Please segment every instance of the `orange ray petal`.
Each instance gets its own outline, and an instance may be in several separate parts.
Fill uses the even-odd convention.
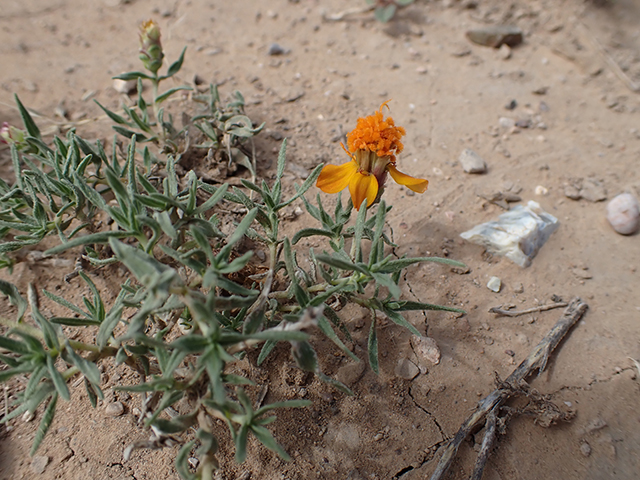
[[[326,193],[333,194],[340,192],[348,186],[351,179],[357,171],[358,167],[355,161],[351,160],[349,162],[339,166],[329,164],[324,166],[316,183],[316,186]]]
[[[405,186],[411,190],[417,193],[424,193],[428,186],[428,180],[416,178],[405,174],[397,170],[396,166],[390,165],[386,168],[395,182],[401,185]]]
[[[374,175],[364,174],[357,172],[351,179],[349,183],[349,188],[353,203],[358,211],[365,198],[367,199],[367,208],[375,201],[378,191],[378,183]]]

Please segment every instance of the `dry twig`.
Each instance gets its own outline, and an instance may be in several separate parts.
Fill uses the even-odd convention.
[[[580,22],[579,23],[587,34],[587,36],[591,42],[601,55],[606,63],[616,76],[632,91],[638,93],[640,92],[640,83],[633,81],[622,69],[610,54],[606,50],[605,48],[591,32],[585,24]]]
[[[517,311],[506,310],[498,307],[493,307],[489,309],[489,312],[504,316],[515,317],[526,314],[540,312],[549,310],[557,308],[566,307],[568,304],[565,302],[557,302],[557,303],[538,306],[539,307],[533,307],[529,309]]]
[[[568,305],[563,315],[549,332],[532,351],[511,374],[506,381],[489,395],[480,401],[476,410],[462,425],[452,440],[448,443],[430,480],[439,480],[446,473],[456,454],[460,445],[468,435],[479,427],[486,418],[486,432],[481,451],[475,467],[473,479],[480,480],[488,455],[495,432],[495,427],[491,426],[499,408],[513,393],[515,389],[507,388],[508,384],[516,387],[537,369],[539,374],[545,369],[549,355],[554,350],[570,329],[583,315],[589,306],[576,296]]]

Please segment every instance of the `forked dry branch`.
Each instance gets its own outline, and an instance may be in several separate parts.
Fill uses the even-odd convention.
[[[448,443],[430,480],[438,480],[442,478],[450,466],[461,444],[471,432],[476,431],[485,426],[485,434],[480,452],[477,459],[472,479],[480,480],[494,440],[496,431],[496,424],[499,419],[500,406],[518,391],[521,384],[537,369],[539,374],[543,372],[547,364],[549,356],[572,327],[584,314],[589,307],[578,296],[569,303],[562,316],[550,331],[512,373],[492,393],[480,401],[475,411],[462,425],[452,440]]]

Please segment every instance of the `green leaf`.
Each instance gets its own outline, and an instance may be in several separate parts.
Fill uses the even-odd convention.
[[[304,341],[305,342],[298,342],[292,343],[292,355],[297,365],[303,370],[316,373],[319,370],[318,365],[316,352],[308,342]]]
[[[383,7],[377,7],[374,12],[374,15],[377,20],[383,23],[385,23],[392,19],[396,11],[396,5],[391,4]]]
[[[267,428],[261,426],[255,425],[251,425],[251,431],[262,444],[270,450],[278,454],[282,459],[286,461],[290,461],[291,457],[287,453],[275,440],[271,433]]]
[[[246,458],[246,452],[247,440],[249,425],[243,424],[240,428],[237,434],[234,439],[235,447],[236,447],[235,460],[237,464],[243,463]]]
[[[389,309],[384,309],[384,312],[388,317],[391,320],[396,324],[405,328],[410,331],[414,335],[421,336],[421,333],[410,323],[403,316],[397,312]]]
[[[66,382],[61,374],[55,366],[54,359],[48,354],[46,358],[47,364],[48,372],[58,394],[65,400],[70,401],[70,393],[68,388]]]
[[[351,352],[337,335],[333,329],[333,328],[326,318],[322,317],[318,321],[318,326],[323,333],[330,339],[347,355],[355,361],[358,362],[360,361],[356,355],[352,352]]]
[[[100,321],[88,318],[66,317],[54,317],[50,319],[51,323],[69,326],[94,326],[101,325]]]
[[[179,58],[176,61],[172,63],[168,69],[166,76],[163,78],[168,78],[178,73],[182,66],[184,59],[184,57],[187,47],[185,46],[182,51]]]
[[[424,262],[429,262],[440,263],[452,266],[464,268],[467,266],[460,262],[446,258],[436,257],[415,257],[413,258],[403,258],[386,262],[380,268],[372,267],[372,271],[383,273],[392,273],[403,269],[414,264]]]
[[[263,348],[262,348],[257,360],[257,365],[260,366],[264,361],[276,345],[277,341],[273,340],[269,340],[264,343]]]
[[[4,335],[0,335],[0,348],[16,353],[23,354],[27,354],[31,353],[31,351],[28,346],[28,345],[23,342],[11,339]]]
[[[153,77],[142,72],[136,71],[131,71],[133,72],[129,72],[125,73],[112,77],[112,79],[118,79],[126,81],[141,78],[152,80],[154,78]]]
[[[121,135],[127,138],[131,138],[135,135],[136,136],[138,141],[141,142],[149,141],[150,139],[144,135],[140,133],[115,125],[114,126],[113,124],[112,129]]]
[[[65,343],[66,347],[65,351],[66,351],[72,363],[79,368],[82,373],[92,384],[99,385],[101,382],[101,376],[97,366],[92,362],[85,359],[75,352],[72,348],[67,340]]]
[[[119,115],[106,108],[95,99],[94,100],[94,101],[104,112],[110,119],[118,124],[127,125],[129,125],[129,122]]]
[[[31,116],[28,111],[21,102],[17,94],[14,94],[14,98],[18,107],[21,118],[26,129],[29,135],[38,139],[41,139],[41,134],[39,129]]]
[[[200,335],[192,334],[188,334],[190,335],[185,335],[173,341],[169,346],[170,348],[174,348],[189,354],[199,353],[203,351],[207,346],[211,344],[211,340],[207,338]]]
[[[78,246],[90,244],[102,244],[109,243],[109,239],[126,238],[135,236],[135,232],[127,231],[109,231],[107,232],[101,232],[80,237],[75,238],[66,243],[57,246],[45,251],[45,255],[51,255],[59,253]]]
[[[340,269],[350,271],[357,271],[364,274],[369,274],[369,272],[361,266],[353,263],[349,261],[334,256],[330,256],[326,254],[320,254],[316,257],[318,261],[334,267]]]
[[[26,301],[20,294],[16,286],[15,285],[4,280],[0,280],[0,293],[4,294],[9,298],[9,302],[16,307],[18,311],[16,320],[19,322],[23,317],[28,305]]]
[[[177,92],[183,90],[192,90],[192,88],[188,86],[178,86],[180,87],[175,87],[170,89],[156,97],[155,102],[157,104],[159,104],[166,100],[172,95]]]
[[[379,375],[378,352],[378,345],[376,325],[376,317],[375,312],[372,311],[372,317],[368,339],[368,353],[370,366],[373,372]]]
[[[378,284],[387,288],[392,296],[397,299],[401,297],[401,290],[399,286],[394,282],[390,276],[383,274],[375,273],[371,273],[371,275],[376,282]]]
[[[259,209],[256,207],[249,211],[245,216],[236,229],[227,239],[226,244],[217,255],[218,261],[226,261],[228,258],[235,244],[243,238],[254,219],[255,219]]]
[[[90,315],[75,305],[65,299],[64,298],[54,294],[43,288],[43,293],[50,299],[59,304],[69,309],[86,318],[90,318]]]
[[[295,195],[288,200],[277,205],[275,210],[279,210],[291,204],[292,202],[301,197],[314,185],[321,172],[323,165],[321,164],[314,169],[301,186],[297,191]]]
[[[286,162],[286,155],[287,139],[285,138],[282,143],[279,153],[277,162],[277,166],[276,179],[279,180],[281,179],[284,173]]]
[[[181,447],[176,457],[175,463],[177,471],[184,480],[196,480],[198,477],[190,472],[190,466],[188,460],[190,456],[190,453],[196,442],[194,439]]]
[[[114,306],[101,324],[96,337],[96,342],[99,348],[102,349],[106,346],[115,328],[120,321],[123,308],[121,305],[115,306]]]
[[[329,238],[333,238],[335,236],[333,232],[324,229],[316,228],[304,228],[304,229],[297,231],[291,239],[291,243],[295,245],[298,241],[304,238],[318,235],[319,236],[324,236]]]
[[[39,447],[50,427],[54,418],[57,404],[58,394],[54,393],[51,398],[46,408],[42,419],[36,432],[30,453],[31,456],[33,456]]]
[[[397,312],[404,311],[422,310],[437,311],[447,311],[461,313],[466,313],[466,311],[458,308],[445,306],[426,303],[409,301],[401,301],[399,302],[388,302],[385,306],[389,309],[393,310]]]

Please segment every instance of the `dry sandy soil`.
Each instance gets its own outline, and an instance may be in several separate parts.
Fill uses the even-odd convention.
[[[633,0],[613,0],[599,4],[578,0],[512,0],[417,1],[385,26],[373,20],[370,11],[330,23],[322,15],[364,5],[364,0],[233,0],[129,0],[3,0],[0,10],[0,121],[19,122],[12,98],[13,92],[38,113],[40,126],[51,131],[66,121],[55,114],[63,110],[86,138],[110,138],[109,127],[90,97],[116,109],[121,99],[111,86],[110,76],[137,68],[137,26],[150,17],[161,24],[167,58],[175,59],[184,45],[189,47],[179,83],[191,82],[195,75],[218,84],[224,96],[239,88],[247,99],[249,116],[268,125],[259,142],[261,170],[269,172],[282,137],[290,138],[288,183],[292,185],[320,162],[342,163],[346,158],[338,142],[360,116],[368,115],[389,97],[393,118],[407,129],[406,148],[398,160],[402,171],[431,180],[427,193],[414,197],[393,183],[385,195],[394,208],[388,217],[402,255],[444,255],[465,262],[471,270],[463,275],[433,264],[411,268],[403,286],[405,298],[463,307],[468,314],[416,313],[409,320],[439,344],[443,358],[436,366],[415,357],[407,332],[392,324],[381,330],[381,371],[378,377],[363,362],[357,367],[323,339],[316,339],[324,370],[350,384],[356,395],[348,398],[312,377],[298,374],[284,348],[260,370],[249,362],[239,366],[269,385],[268,401],[304,396],[315,403],[308,410],[282,411],[272,429],[277,439],[294,457],[289,464],[252,442],[248,462],[236,466],[224,432],[219,479],[428,479],[445,445],[480,399],[495,389],[495,372],[504,379],[558,320],[561,309],[508,319],[488,312],[490,307],[514,303],[519,310],[550,302],[554,295],[566,300],[578,295],[589,304],[589,311],[560,346],[547,371],[530,383],[576,418],[543,429],[532,416],[515,414],[498,440],[486,469],[484,479],[633,479],[640,470],[640,426],[638,374],[630,358],[640,358],[640,243],[637,236],[618,236],[604,220],[605,203],[566,198],[564,185],[581,178],[603,183],[608,199],[626,190],[640,196],[640,96],[627,87],[602,54],[601,45],[632,82],[640,82],[640,3]],[[129,463],[122,460],[123,447],[147,434],[138,430],[131,412],[141,400],[108,389],[123,380],[124,371],[108,367],[104,376],[108,395],[125,403],[125,414],[111,419],[101,407],[93,411],[79,387],[68,404],[58,404],[59,414],[38,453],[50,459],[40,479],[178,479],[172,462],[177,449],[135,452]],[[526,270],[461,239],[458,234],[503,212],[483,197],[502,191],[518,192],[523,201],[535,200],[560,220],[560,226]],[[15,420],[0,430],[0,479],[33,478],[28,452],[38,423]],[[76,300],[85,292],[77,280],[65,285],[62,271],[36,262],[20,262],[11,277],[23,293],[30,281]],[[471,44],[464,36],[469,28],[506,23],[523,29],[525,41],[507,57],[498,50]],[[465,479],[471,472],[480,436],[464,442],[448,478]],[[351,307],[342,312],[355,331],[356,352],[364,359],[368,316]],[[465,174],[457,159],[463,149],[472,148],[488,162],[488,172],[478,175]],[[397,364],[406,359],[419,363],[420,373],[410,381],[398,374]],[[94,276],[104,290],[117,292],[119,279],[101,278],[99,272]],[[313,223],[306,212],[286,227],[292,232]],[[500,116],[523,122],[528,128],[501,128]],[[1,175],[12,176],[6,150],[0,150]],[[499,294],[485,288],[491,275],[504,282]],[[271,57],[267,50],[276,41],[287,53]],[[504,108],[514,99],[518,104],[512,111]]]

